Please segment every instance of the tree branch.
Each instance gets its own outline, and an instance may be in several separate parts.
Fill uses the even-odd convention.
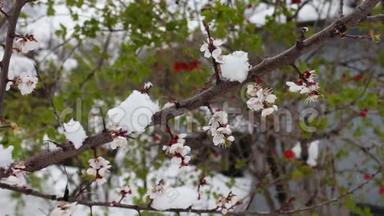
[[[6,85],[8,78],[8,74],[10,61],[13,51],[13,45],[16,28],[18,19],[20,15],[21,10],[25,4],[27,2],[24,0],[16,0],[12,9],[11,8],[11,13],[8,18],[9,22],[6,38],[4,53],[3,57],[1,61],[0,94],[0,121],[3,116],[4,102],[5,93],[6,89]]]
[[[355,25],[364,19],[367,15],[380,0],[366,0],[352,13],[334,22],[324,29],[316,34],[303,41],[303,45],[300,49],[294,46],[283,52],[275,56],[265,59],[250,70],[247,81],[251,81],[254,78],[260,75],[265,74],[286,65],[292,64],[296,59],[305,53],[317,47],[326,41],[337,36],[336,31],[340,31],[341,27],[345,31],[347,27]],[[174,106],[155,113],[152,120],[152,125],[160,125],[165,127],[167,120],[177,116],[181,115],[187,111],[192,110],[204,105],[216,97],[224,94],[242,85],[237,82],[229,82],[223,81],[197,94],[178,103],[178,107]],[[51,152],[42,152],[24,161],[26,167],[25,170],[31,172],[42,169],[50,165],[57,164],[65,160],[76,156],[83,152],[112,141],[111,135],[104,131],[103,133],[87,138],[82,147],[76,151],[71,144],[65,144],[66,148]],[[9,176],[10,172],[9,170],[0,169],[0,179]],[[5,88],[5,82],[0,84],[3,95],[0,95],[0,106],[2,106]],[[13,39],[7,37],[7,50],[12,49],[12,45]],[[8,67],[10,57],[12,50],[6,53],[8,57],[4,56],[4,60],[8,60]],[[19,9],[19,14],[22,6],[18,4],[25,1],[16,1]],[[15,25],[9,31],[9,36],[15,29]],[[14,21],[15,17],[13,14],[10,23]],[[5,76],[6,81],[7,75],[2,74],[2,78]],[[5,72],[9,71],[8,70],[2,70]]]
[[[295,45],[283,52],[274,56],[265,59],[251,69],[248,76],[247,81],[252,81],[255,77],[266,74],[283,66],[291,64],[300,56],[314,49],[328,40],[337,36],[337,32],[345,32],[347,28],[355,25],[364,19],[370,12],[373,8],[380,0],[367,0],[357,7],[354,12],[339,19],[331,24],[321,31],[304,40],[299,48]],[[241,83],[237,82],[229,82],[223,81],[191,97],[181,101],[179,101],[179,107],[172,106],[157,113],[153,116],[153,124],[159,124],[163,126],[168,119],[181,115],[187,111],[192,110],[204,105],[214,98],[241,86]]]
[[[365,21],[370,22],[384,22],[384,14],[380,14],[378,15],[368,16],[365,20]]]

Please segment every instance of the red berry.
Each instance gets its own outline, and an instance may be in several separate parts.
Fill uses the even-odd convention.
[[[363,178],[365,179],[363,180],[369,180],[373,177],[369,174],[368,173],[364,174]]]
[[[363,75],[362,74],[358,74],[352,77],[354,78],[351,78],[355,81],[359,81],[363,79]]]
[[[301,2],[301,0],[292,0],[291,3],[294,4],[300,4]]]
[[[380,186],[379,190],[379,194],[382,195],[384,195],[384,186]]]
[[[368,111],[368,109],[366,108],[364,109],[359,112],[359,116],[363,118],[367,117]]]
[[[283,153],[285,158],[290,160],[295,158],[295,153],[291,150],[285,150],[287,151],[283,151],[285,152]]]

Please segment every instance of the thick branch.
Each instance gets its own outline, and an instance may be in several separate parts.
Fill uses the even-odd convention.
[[[302,46],[299,47],[293,46],[287,50],[275,56],[265,59],[250,70],[247,81],[253,81],[256,76],[262,75],[277,69],[283,66],[291,64],[299,57],[309,51],[314,49],[326,41],[337,36],[336,32],[344,32],[347,28],[355,25],[364,19],[370,12],[373,8],[380,0],[367,0],[357,7],[354,12],[334,22],[321,31],[303,41]],[[153,118],[153,124],[157,124],[164,125],[167,120],[180,115],[186,112],[186,110],[192,110],[202,106],[214,98],[223,94],[231,91],[237,87],[241,86],[241,83],[237,82],[225,82],[223,81],[185,100],[179,101],[178,107],[173,106],[155,114]]]
[[[78,149],[75,149],[72,144],[69,143],[62,145],[62,149],[54,151],[48,152],[50,151],[41,152],[36,155],[31,157],[24,161],[25,171],[32,172],[42,169],[50,165],[57,164],[67,159],[75,157],[85,151],[95,148],[104,144],[112,141],[112,136],[107,132],[106,132],[87,138],[84,143],[82,147]],[[9,170],[0,169],[0,178],[3,178],[9,176]]]
[[[15,33],[16,28],[18,19],[20,15],[21,10],[27,1],[23,0],[16,0],[12,10],[11,9],[11,13],[8,18],[9,22],[6,38],[4,53],[3,57],[1,61],[0,94],[0,117],[3,117],[3,111],[4,107],[3,107],[7,81],[10,61],[13,51],[13,45]]]
[[[372,22],[384,22],[384,14],[380,14],[378,15],[368,16],[365,20],[365,21]]]
[[[336,36],[336,31],[344,30],[348,27],[352,26],[363,20],[372,9],[380,0],[366,0],[352,13],[331,24],[323,30],[303,41],[303,46],[298,47],[294,46],[287,50],[273,57],[267,58],[252,68],[249,73],[248,82],[257,76],[267,73],[294,62],[297,58],[328,40]],[[242,85],[237,82],[225,82],[223,81],[191,97],[179,102],[177,109],[175,106],[168,108],[156,113],[153,117],[152,125],[165,125],[166,121],[176,116],[181,115],[187,111],[192,110],[204,105],[213,99]],[[102,133],[88,138],[81,149],[75,150],[70,144],[66,144],[69,148],[65,150],[61,150],[52,152],[46,152],[40,153],[33,157],[25,160],[26,170],[32,172],[46,167],[50,165],[57,164],[69,158],[74,157],[87,150],[104,144],[111,141],[112,137],[107,133]],[[0,179],[9,176],[8,171],[0,169]],[[12,48],[12,42],[14,41],[7,37],[8,45]],[[17,1],[17,6],[19,3],[25,1]],[[11,51],[8,58],[8,66]],[[5,83],[2,83],[3,87],[5,88]],[[5,73],[1,73],[3,78]],[[0,100],[0,105],[3,103]],[[8,71],[8,69],[3,71]]]

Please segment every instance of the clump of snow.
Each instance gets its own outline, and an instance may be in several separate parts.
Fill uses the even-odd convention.
[[[78,149],[82,146],[84,141],[87,137],[87,136],[83,127],[78,121],[74,121],[72,118],[69,122],[65,123],[64,124],[64,131],[63,131],[66,138],[68,140],[73,144],[76,149]]]
[[[145,129],[151,122],[153,114],[160,110],[158,103],[152,101],[148,94],[134,90],[126,100],[116,107],[111,109],[107,113],[108,123],[108,127],[114,129],[118,128],[129,131],[129,133],[134,132],[144,132]]]
[[[10,168],[9,167],[13,162],[12,154],[13,148],[13,146],[9,146],[6,148],[5,149],[3,145],[0,145],[0,168],[6,169]]]
[[[308,148],[308,155],[307,164],[314,167],[315,166],[317,165],[317,161],[319,153],[319,141],[317,140],[312,142],[311,142]]]
[[[250,65],[248,61],[248,53],[241,51],[236,51],[228,55],[224,55],[223,58],[223,63],[219,66],[221,66],[221,69],[222,77],[227,80],[232,81],[236,81],[241,82],[245,81],[248,75],[248,72],[250,68]]]
[[[198,194],[196,190],[185,186],[172,188],[167,187],[162,180],[157,186],[156,184],[150,192],[149,191],[149,196],[152,200],[151,207],[158,210],[164,210],[174,208],[186,209],[192,206],[198,201]]]

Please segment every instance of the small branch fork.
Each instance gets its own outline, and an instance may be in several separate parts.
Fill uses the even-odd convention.
[[[128,209],[132,209],[138,211],[146,211],[169,212],[173,212],[180,213],[184,212],[195,213],[200,213],[222,214],[217,208],[211,209],[192,209],[194,208],[178,209],[158,210],[148,206],[143,206],[127,204],[123,204],[119,202],[99,202],[84,200],[68,199],[63,197],[59,197],[55,195],[42,193],[38,191],[24,187],[20,187],[14,186],[0,182],[0,188],[22,193],[22,194],[29,195],[37,197],[48,200],[59,201],[75,202],[79,205],[82,205],[90,207],[98,206],[101,207],[110,207]],[[250,211],[246,211],[230,212],[226,215],[236,215],[240,216],[251,215],[266,215],[273,216],[278,214],[281,215],[289,215],[297,213],[311,210],[326,206],[339,201],[348,196],[352,194],[362,188],[369,183],[377,176],[381,173],[383,167],[384,166],[380,165],[376,172],[371,175],[369,179],[367,179],[362,182],[351,188],[346,192],[336,197],[323,202],[306,207],[289,210],[284,209],[286,208],[281,208],[276,211],[272,212]]]
[[[216,83],[218,83],[222,80],[220,78],[221,74],[221,70],[220,65],[215,59],[216,58],[211,57],[213,66],[214,68],[216,80]],[[210,33],[209,25],[205,22],[203,20],[203,24],[205,29],[207,33],[209,48],[209,50],[212,54],[212,52],[215,48],[215,46],[213,44],[213,40],[211,36],[211,31]]]

